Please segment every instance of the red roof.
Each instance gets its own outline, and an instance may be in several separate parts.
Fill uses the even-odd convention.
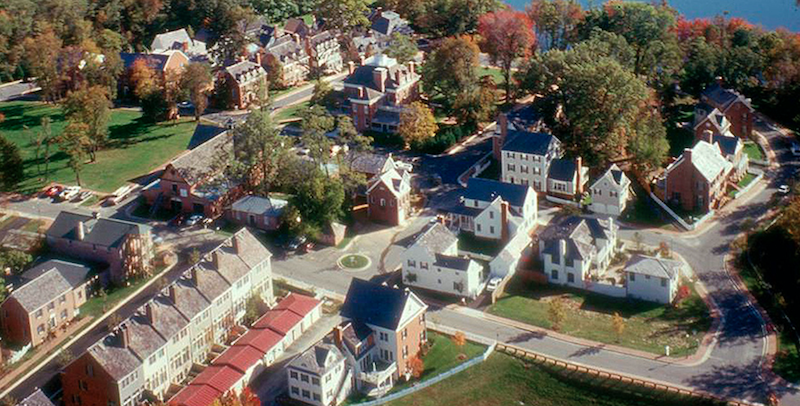
[[[278,344],[283,338],[283,336],[270,329],[252,329],[246,333],[236,341],[231,349],[237,346],[243,346],[256,349],[262,353],[266,353]]]
[[[292,311],[286,310],[270,310],[252,326],[257,329],[266,329],[268,328],[277,332],[282,335],[287,335],[292,328],[302,321],[302,317]]]
[[[243,378],[244,374],[228,366],[218,365],[211,365],[202,372],[192,381],[192,385],[207,385],[222,392],[226,392],[232,388],[239,380]]]
[[[168,403],[169,405],[188,406],[208,406],[212,404],[214,400],[221,396],[222,392],[208,385],[200,385],[190,384],[175,395]]]
[[[247,371],[249,368],[258,363],[262,354],[259,350],[251,346],[245,345],[237,345],[229,348],[213,361],[213,365],[228,365],[238,370],[243,373]]]
[[[321,304],[320,301],[311,297],[302,295],[295,293],[290,293],[287,297],[280,301],[274,310],[289,310],[297,314],[302,317],[304,317],[309,314],[312,310]]]

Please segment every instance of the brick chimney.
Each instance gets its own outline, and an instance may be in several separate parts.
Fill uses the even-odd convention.
[[[582,164],[582,159],[581,157],[577,157],[575,161],[576,165],[576,193],[579,194],[579,195],[583,193]]]
[[[170,300],[175,304],[179,303],[178,302],[178,292],[174,284],[169,286],[169,288],[168,292]]]
[[[416,62],[414,61],[410,61],[408,62],[409,72],[412,77],[416,72]]]
[[[155,311],[154,306],[152,303],[148,303],[146,304],[145,305],[145,311],[146,317],[148,321],[151,325],[154,324],[155,320]]]
[[[334,328],[333,333],[333,337],[335,345],[339,348],[342,348],[343,344],[343,329],[341,325],[338,325]]]
[[[196,286],[199,286],[200,278],[199,271],[197,266],[194,266],[191,270],[191,278],[193,282]]]
[[[385,92],[385,84],[387,77],[388,73],[385,67],[379,67],[374,69],[373,74],[373,80],[376,87],[380,92]]]
[[[118,328],[116,334],[123,348],[128,348],[130,344],[130,333],[126,325],[125,324],[121,324]]]
[[[509,203],[505,201],[501,201],[501,223],[500,228],[501,226],[501,241],[507,241],[509,236],[509,229],[508,225],[509,223],[508,219],[509,207]]]
[[[220,253],[218,249],[212,253],[212,261],[214,268],[218,270],[221,269]]]
[[[713,131],[709,130],[704,130],[702,135],[701,138],[703,140],[709,143],[709,144],[713,144]]]
[[[349,61],[348,64],[348,71],[349,75],[353,75],[355,71],[355,62],[351,61]]]
[[[79,241],[83,241],[85,238],[85,225],[83,221],[79,221],[76,226],[75,233],[76,231],[76,239]]]
[[[233,249],[236,254],[241,254],[240,250],[242,249],[241,243],[237,235],[235,235],[231,238],[231,242]]]
[[[683,154],[682,154],[684,159],[688,162],[692,162],[692,149],[690,148],[685,148]]]
[[[500,129],[499,134],[493,137],[493,153],[495,158],[498,162],[502,160],[502,148],[505,142],[507,135],[507,128],[508,124],[507,117],[505,113],[499,113],[497,120],[497,125]]]

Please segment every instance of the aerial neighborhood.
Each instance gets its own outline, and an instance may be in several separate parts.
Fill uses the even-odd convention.
[[[493,405],[800,405],[800,339],[796,325],[800,315],[800,121],[800,26],[787,19],[800,5],[727,6],[617,0],[344,0],[91,2],[7,0],[0,9],[0,406]],[[778,22],[760,12],[770,8]]]

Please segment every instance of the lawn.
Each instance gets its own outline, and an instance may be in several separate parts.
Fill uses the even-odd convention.
[[[500,163],[496,159],[492,158],[490,165],[482,172],[477,176],[478,178],[494,180],[500,180],[502,174],[501,169]]]
[[[82,186],[101,192],[112,192],[126,182],[148,173],[187,148],[196,124],[190,120],[157,124],[148,123],[143,120],[140,112],[119,109],[112,112],[109,124],[109,138],[107,148],[97,153],[97,161],[84,166],[81,175]],[[67,123],[59,107],[35,102],[14,101],[0,104],[0,113],[6,117],[0,124],[0,133],[20,147],[25,164],[25,172],[26,178],[19,187],[19,191],[32,192],[39,189],[45,185],[45,176],[51,181],[68,184],[76,184],[75,175],[67,166],[68,157],[55,146],[51,146],[51,158],[47,174],[39,174],[36,163],[34,138],[40,129],[40,119],[48,116],[51,120],[52,135],[56,136],[62,132]]]
[[[483,239],[477,238],[473,233],[465,232],[461,232],[458,236],[458,246],[459,250],[462,250],[490,256],[494,257],[502,250],[503,246],[500,241]]]
[[[300,113],[304,110],[308,109],[310,105],[310,101],[306,101],[301,103],[295,104],[282,109],[278,110],[273,117],[273,120],[278,123],[287,120],[296,119],[300,119]]]
[[[744,153],[752,160],[757,160],[762,161],[766,159],[760,147],[757,143],[750,141],[744,143]]]
[[[670,356],[680,357],[693,353],[712,321],[707,307],[691,285],[691,295],[675,307],[642,301],[613,298],[580,290],[563,288],[550,285],[524,284],[519,277],[510,282],[505,295],[487,311],[492,314],[548,329],[553,328],[548,316],[549,302],[558,297],[566,300],[566,313],[561,332],[570,335],[599,342],[617,345],[663,355],[665,345],[670,345]],[[612,319],[615,312],[620,314],[625,320],[625,328],[618,343],[612,327]]]
[[[494,68],[482,66],[478,68],[478,77],[491,76],[494,81],[496,85],[501,86],[505,81],[502,70],[498,68]]]
[[[369,259],[363,255],[359,254],[350,254],[340,258],[340,264],[346,268],[353,269],[360,269],[366,267],[369,263]]]
[[[482,354],[486,349],[486,346],[468,341],[462,346],[456,345],[452,337],[428,330],[427,334],[429,349],[427,353],[421,357],[425,368],[418,381],[424,381],[430,379],[455,367],[466,361]],[[396,392],[410,385],[415,381],[399,383],[391,391]]]
[[[751,173],[746,173],[744,177],[737,183],[737,187],[738,186],[740,190],[747,186],[755,179],[755,175],[749,174]],[[735,196],[738,191],[736,190],[732,190],[728,193],[731,197],[735,197]]]
[[[122,287],[111,288],[107,290],[105,295],[96,295],[85,302],[80,308],[81,315],[84,317],[97,317],[106,312],[119,302],[130,295],[152,278],[160,274],[163,269],[156,269],[153,276],[136,280],[132,282],[128,286]]]
[[[627,386],[615,381],[609,382],[580,373],[559,371],[547,366],[529,363],[505,354],[496,352],[486,361],[427,388],[387,404],[393,406],[497,406],[520,405],[553,406],[654,406],[691,405],[709,405],[713,403],[679,397],[662,392],[656,392],[640,387]]]

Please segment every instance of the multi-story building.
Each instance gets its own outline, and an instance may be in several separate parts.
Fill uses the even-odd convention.
[[[120,283],[134,276],[143,276],[152,273],[154,253],[150,226],[120,220],[63,211],[57,217],[46,233],[47,245],[56,253],[70,257],[108,266],[111,280],[116,283]]]
[[[206,43],[196,39],[192,39],[189,35],[185,28],[156,35],[150,46],[151,53],[160,54],[173,50],[177,50],[181,51],[192,60],[198,60],[202,61],[207,59],[207,53]]]
[[[135,65],[140,62],[154,71],[162,81],[171,77],[175,77],[183,72],[184,67],[190,62],[189,57],[180,50],[167,50],[162,53],[121,53],[120,55],[123,65],[123,72],[119,79],[119,92],[121,96],[132,94],[134,88],[131,79],[131,74]]]
[[[591,199],[590,210],[598,214],[619,215],[626,209],[627,203],[631,198],[632,194],[631,189],[631,181],[625,174],[615,163],[608,170],[592,184],[590,189]]]
[[[722,85],[722,78],[717,78],[716,82],[704,90],[701,95],[701,101],[714,107],[720,111],[727,119],[730,123],[730,129],[733,134],[741,138],[746,139],[751,138],[755,117],[755,111],[751,104],[751,100],[734,90],[730,89],[725,89]]]
[[[549,283],[582,288],[586,288],[586,281],[592,278],[600,278],[606,271],[617,249],[617,232],[619,227],[614,224],[613,217],[604,220],[574,216],[567,216],[553,221],[539,236],[539,256],[543,262],[544,270]]]
[[[285,86],[294,86],[304,81],[309,73],[310,62],[310,58],[303,45],[300,36],[295,34],[288,34],[277,38],[273,43],[264,49],[264,55],[263,62],[269,66],[280,66],[280,72],[272,71],[268,70],[267,74],[272,76],[279,75],[281,83]]]
[[[161,208],[184,213],[199,213],[211,219],[222,215],[225,207],[237,199],[242,193],[240,185],[223,176],[224,163],[233,152],[233,138],[230,132],[224,131],[168,163],[160,178],[145,187],[143,194],[148,204],[154,209]]]
[[[458,237],[439,221],[429,225],[415,237],[414,241],[406,250],[403,255],[402,269],[403,281],[408,286],[416,287],[462,297],[475,298],[482,291],[486,281],[486,276],[482,266],[475,261],[465,256],[458,256]]]
[[[331,74],[340,72],[343,68],[343,61],[339,41],[332,31],[328,30],[306,36],[305,39],[305,45],[306,51],[310,58],[311,67],[318,70],[321,74]]]
[[[66,406],[130,406],[138,403],[142,393],[146,392],[158,398],[166,394],[171,384],[185,381],[192,363],[206,361],[211,344],[224,342],[231,327],[240,323],[243,316],[244,298],[259,294],[268,304],[273,302],[269,252],[249,230],[243,229],[205,255],[202,260],[142,307],[131,317],[123,321],[116,330],[91,347],[65,368],[62,378]]]
[[[682,278],[685,273],[685,264],[679,261],[636,254],[626,263],[624,270],[626,277],[626,293],[628,297],[665,304],[669,304],[674,301]]]
[[[224,69],[222,79],[228,91],[229,103],[238,109],[245,109],[251,104],[259,102],[259,98],[265,96],[267,91],[267,73],[261,65],[260,54],[256,53],[257,62],[242,61],[227,67]]]
[[[356,127],[360,131],[370,130],[385,132],[395,132],[399,124],[399,119],[402,106],[418,97],[419,81],[421,77],[416,71],[416,62],[412,61],[404,65],[400,64],[394,59],[382,54],[378,54],[365,60],[360,66],[356,67],[352,62],[349,66],[349,75],[344,81],[344,91],[349,103],[350,113]]]
[[[686,148],[681,156],[668,166],[656,183],[656,194],[670,203],[687,211],[704,212],[716,209],[725,195],[727,181],[734,165],[724,157],[718,143],[711,144],[702,140],[697,142],[693,148]]]
[[[90,288],[95,278],[90,278],[90,268],[80,264],[58,260],[49,260],[31,268],[20,276],[20,286],[15,286],[4,302],[0,306],[0,322],[6,340],[15,343],[37,346],[66,326],[80,313],[80,306],[85,303],[90,293]]]
[[[319,342],[291,361],[286,368],[288,378],[289,396],[293,399],[316,406],[326,406],[337,405],[346,400],[352,389],[352,373],[346,362],[346,358],[334,344],[326,342]]]
[[[410,214],[411,206],[410,202],[411,190],[411,179],[409,173],[392,168],[389,170],[372,178],[367,185],[368,217],[373,221],[391,225],[399,225],[404,224]]]
[[[501,126],[499,139],[505,140],[500,148],[501,178],[502,182],[531,186],[535,191],[543,193],[548,192],[548,177],[553,161],[561,157],[562,153],[561,144],[557,138],[547,133],[535,133],[524,131],[508,130],[507,126]]]
[[[348,358],[353,371],[356,389],[369,396],[379,396],[385,394],[401,376],[408,377],[411,372],[411,360],[418,355],[421,347],[427,340],[425,321],[427,306],[412,292],[383,285],[379,283],[353,278],[340,314],[347,320],[334,332],[335,342],[341,343],[344,337],[351,338],[355,346],[337,345]]]

